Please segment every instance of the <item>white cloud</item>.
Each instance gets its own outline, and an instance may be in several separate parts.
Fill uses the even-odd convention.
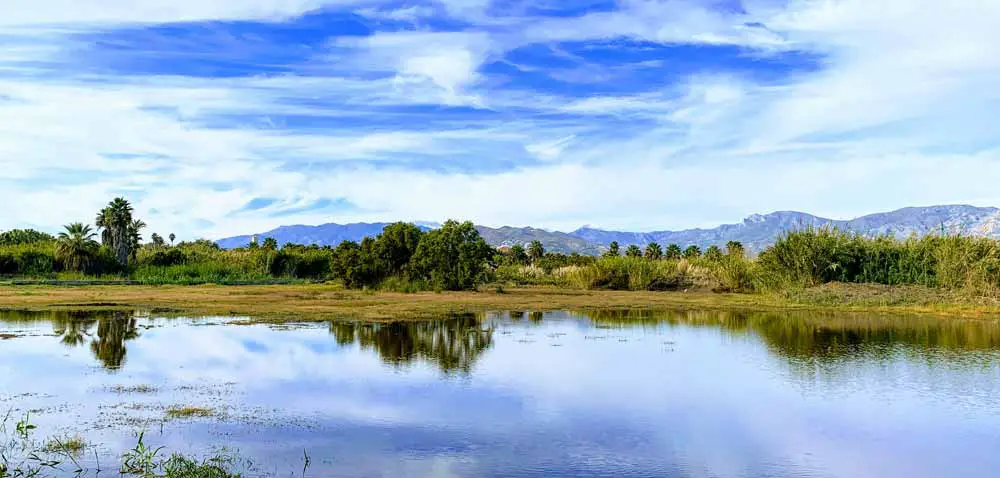
[[[364,3],[364,0],[217,0],[211,1],[189,0],[5,0],[0,7],[0,26],[18,26],[35,25],[39,26],[92,24],[159,23],[213,20],[278,20],[294,17],[327,6],[350,5]]]
[[[50,230],[70,221],[86,220],[113,195],[129,191],[154,232],[219,236],[260,231],[284,223],[461,217],[492,225],[519,224],[570,229],[584,223],[641,229],[714,225],[757,212],[790,208],[839,217],[916,204],[951,203],[1000,204],[992,179],[1000,176],[1000,161],[991,112],[1000,107],[1000,56],[991,45],[1000,44],[1000,3],[977,1],[954,4],[924,0],[751,2],[747,14],[727,14],[688,2],[627,1],[617,11],[572,18],[522,19],[490,18],[488,4],[446,7],[473,23],[465,32],[381,32],[366,38],[333,41],[315,75],[236,78],[86,75],[75,69],[72,39],[45,25],[92,29],[92,23],[151,23],[187,19],[281,19],[338,2],[119,2],[98,9],[85,2],[43,1],[0,5],[0,24],[18,40],[0,43],[0,183],[5,201],[0,228],[32,225]],[[818,69],[763,81],[729,72],[684,74],[615,95],[559,95],[556,91],[507,88],[503,78],[490,77],[482,66],[527,43],[618,37],[668,43],[745,45],[762,58],[797,49],[822,58]],[[228,216],[256,197],[273,197],[290,204],[321,198],[345,198],[362,209],[334,217],[313,211],[282,220],[260,215]],[[402,114],[392,109],[417,105],[474,106],[482,116],[449,116],[446,110]],[[419,157],[464,162],[467,168],[393,166]],[[285,115],[325,121],[313,128],[282,123]],[[217,115],[239,118],[219,124]],[[746,27],[750,20],[769,28]]]

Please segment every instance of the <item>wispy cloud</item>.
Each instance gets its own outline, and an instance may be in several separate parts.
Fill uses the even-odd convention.
[[[69,221],[84,220],[113,195],[127,194],[156,232],[216,236],[262,231],[281,224],[458,217],[495,225],[508,223],[572,229],[581,223],[646,229],[708,225],[774,209],[801,209],[834,217],[938,201],[1000,204],[992,179],[1000,173],[992,113],[1000,104],[1000,55],[991,46],[1000,42],[1000,6],[989,2],[946,3],[927,0],[841,0],[722,2],[632,0],[568,5],[561,2],[424,2],[273,0],[83,2],[64,0],[14,1],[0,5],[0,185],[5,201],[0,228],[31,226],[52,230]]]

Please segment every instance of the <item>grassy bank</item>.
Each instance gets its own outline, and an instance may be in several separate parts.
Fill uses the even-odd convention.
[[[108,286],[64,288],[44,286],[0,287],[0,309],[15,310],[115,309],[148,310],[163,314],[250,316],[268,319],[323,320],[334,318],[353,318],[369,320],[436,317],[446,314],[503,310],[540,310],[651,309],[681,308],[715,310],[826,310],[932,314],[940,316],[985,317],[1000,317],[1000,301],[983,298],[975,299],[956,293],[920,286],[886,286],[831,284],[781,293],[755,294],[715,293],[706,291],[674,292],[579,290],[551,287],[531,287],[459,292],[429,292],[407,293],[355,291],[332,285],[314,284],[310,285],[249,286]]]

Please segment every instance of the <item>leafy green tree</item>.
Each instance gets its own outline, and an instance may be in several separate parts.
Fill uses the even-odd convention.
[[[616,241],[614,241],[609,244],[609,249],[605,253],[605,257],[616,257],[620,255],[620,244]]]
[[[728,241],[726,245],[727,253],[728,255],[736,257],[743,257],[745,253],[744,247],[742,243],[738,241]]]
[[[484,279],[490,265],[488,261],[492,258],[493,250],[484,240],[471,222],[460,223],[450,219],[440,228],[424,234],[411,261],[411,268],[416,276],[427,280],[436,287],[448,290],[463,290],[472,288]]]
[[[50,242],[56,240],[53,236],[49,234],[30,229],[16,229],[0,233],[0,246],[8,246],[30,244],[42,242]]]
[[[129,202],[123,198],[119,197],[111,201],[108,206],[101,210],[96,217],[95,223],[99,230],[102,230],[102,243],[113,250],[115,258],[119,265],[127,265],[130,259],[138,248],[138,244],[141,240],[140,231],[146,224],[133,218],[133,208]]]
[[[172,247],[177,236],[174,233],[170,233],[168,237],[171,245]]]
[[[651,243],[646,246],[645,251],[645,258],[652,260],[660,260],[663,255],[663,251],[661,246],[657,243]]]
[[[679,260],[682,256],[682,251],[680,247],[676,244],[670,244],[666,249],[665,254],[665,258],[671,260]]]
[[[638,245],[632,244],[626,248],[626,256],[631,257],[642,257],[642,251]]]
[[[685,249],[683,254],[684,258],[689,259],[693,259],[697,258],[701,256],[701,252],[700,248],[696,245],[691,245]]]
[[[76,271],[86,271],[90,266],[99,246],[95,240],[96,234],[92,231],[90,226],[79,223],[73,223],[65,226],[65,231],[59,234],[56,245],[55,254],[56,259],[63,263],[65,269]]]
[[[529,261],[529,256],[526,251],[523,245],[519,244],[516,244],[511,247],[509,254],[509,257],[512,264],[519,265],[526,265]]]
[[[361,275],[361,248],[358,243],[351,241],[343,241],[334,249],[331,261],[331,271],[333,275],[343,281],[345,287],[352,288],[360,287],[364,281]]]
[[[716,245],[712,245],[706,249],[705,254],[704,253],[705,258],[711,261],[718,261],[723,258],[723,254],[720,248]]]
[[[545,254],[545,250],[543,244],[537,240],[532,240],[527,249],[527,254],[533,264],[541,259]]]
[[[375,239],[374,252],[380,268],[384,270],[384,275],[396,275],[405,271],[415,252],[424,233],[420,228],[412,224],[403,222],[398,222],[386,226],[380,235]]]
[[[272,237],[268,237],[264,239],[261,245],[261,248],[268,251],[274,251],[278,249],[278,243],[276,239]]]

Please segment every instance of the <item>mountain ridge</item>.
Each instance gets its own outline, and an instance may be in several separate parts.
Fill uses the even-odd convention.
[[[809,227],[832,227],[865,235],[887,234],[902,237],[942,232],[949,233],[1000,238],[1000,209],[993,207],[978,207],[967,205],[939,205],[922,207],[908,207],[886,212],[873,213],[846,220],[835,220],[796,211],[777,211],[765,214],[752,214],[739,223],[725,224],[710,229],[700,228],[672,231],[633,232],[607,230],[585,226],[570,232],[551,231],[532,227],[498,227],[476,226],[480,233],[488,243],[494,246],[524,244],[539,239],[548,251],[567,253],[598,254],[615,240],[623,247],[633,244],[643,246],[652,242],[664,244],[695,245],[704,248],[713,245],[721,246],[730,241],[738,241],[751,250],[760,250],[772,243],[782,232]],[[342,224],[332,223],[315,226],[301,225],[282,226],[256,235],[259,240],[273,236],[280,244],[291,243],[335,246],[345,240],[359,241],[363,238],[379,234],[388,222]],[[251,235],[220,239],[216,243],[225,248],[239,247],[249,243]],[[421,221],[419,227],[426,231],[438,224]]]

